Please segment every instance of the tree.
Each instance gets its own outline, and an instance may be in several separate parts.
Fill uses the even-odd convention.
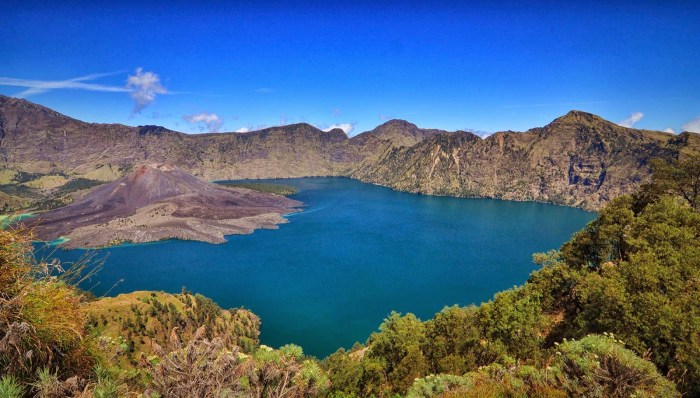
[[[652,196],[659,193],[663,193],[677,195],[683,198],[696,210],[700,210],[700,155],[695,154],[685,156],[680,159],[669,162],[659,159],[652,160],[652,181],[640,190],[641,195]]]
[[[380,326],[380,332],[372,335],[369,340],[368,356],[380,360],[383,365],[384,372],[391,387],[391,391],[397,393],[404,393],[410,386],[415,378],[425,375],[428,370],[428,364],[420,348],[425,340],[425,325],[411,313],[404,316],[393,311],[388,318]]]

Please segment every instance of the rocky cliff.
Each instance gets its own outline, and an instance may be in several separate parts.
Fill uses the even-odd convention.
[[[534,200],[593,209],[597,209],[612,198],[631,191],[649,177],[649,160],[657,157],[671,159],[697,150],[698,134],[684,133],[678,136],[661,132],[640,130],[621,127],[594,115],[578,111],[573,111],[542,128],[535,128],[523,133],[511,132],[500,132],[483,139],[473,134],[463,132],[434,135],[409,148],[396,148],[385,154],[370,167],[354,171],[351,175],[355,178],[406,191],[440,195],[489,197],[516,200]]]

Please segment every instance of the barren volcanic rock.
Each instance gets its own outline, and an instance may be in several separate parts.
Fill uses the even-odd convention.
[[[64,247],[98,247],[120,242],[144,242],[175,238],[219,243],[224,242],[224,235],[248,233],[257,228],[275,228],[276,224],[287,222],[280,215],[296,211],[302,203],[285,197],[241,188],[227,188],[203,181],[171,165],[165,164],[151,164],[137,167],[132,173],[113,182],[97,187],[82,199],[70,205],[42,214],[37,218],[35,232],[40,240],[53,240],[63,236],[69,238]]]

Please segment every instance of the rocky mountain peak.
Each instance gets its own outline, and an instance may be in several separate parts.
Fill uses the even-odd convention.
[[[137,126],[138,131],[139,135],[161,135],[164,133],[175,133],[175,132],[162,126],[154,125],[145,125],[141,126]]]
[[[551,124],[573,124],[582,125],[608,124],[615,124],[596,115],[582,111],[576,110],[571,110],[566,114],[554,120]]]
[[[399,119],[392,119],[376,127],[375,130],[382,130],[392,128],[397,128],[410,130],[411,129],[419,129],[416,125],[405,120]]]
[[[68,121],[77,121],[54,110],[32,102],[28,101],[24,99],[11,97],[0,95],[0,115],[6,119],[10,120],[23,121],[33,124],[40,124],[64,123]]]
[[[421,129],[414,124],[400,119],[392,119],[378,126],[374,129],[370,131],[364,132],[352,138],[352,142],[356,144],[365,144],[370,141],[378,139],[379,140],[391,142],[392,146],[398,147],[403,146],[408,147],[416,144],[426,138],[435,134],[442,133],[446,131],[430,129]]]

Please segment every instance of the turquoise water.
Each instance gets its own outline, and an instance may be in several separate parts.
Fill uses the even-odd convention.
[[[0,216],[0,229],[3,229],[7,227],[13,223],[16,222],[29,218],[33,216],[33,213],[21,213],[23,214],[1,215]]]
[[[304,212],[288,215],[289,223],[281,225],[279,230],[260,230],[245,236],[230,236],[227,244],[219,245],[174,240],[152,244],[122,246],[98,251],[98,256],[107,256],[104,268],[91,282],[96,295],[104,295],[118,280],[123,279],[108,295],[137,290],[160,290],[178,293],[183,286],[208,296],[224,308],[245,306],[262,318],[261,343],[276,347],[290,342],[301,345],[306,353],[322,357],[358,341],[363,342],[391,311],[412,312],[425,320],[447,305],[478,303],[489,300],[495,292],[523,283],[534,268],[531,253],[557,248],[595,216],[582,210],[545,204],[478,199],[464,199],[408,194],[343,178],[305,178],[279,181],[298,187],[300,192],[292,197],[305,202]],[[83,254],[81,250],[64,251],[59,249],[53,254],[64,261],[73,261]]]

